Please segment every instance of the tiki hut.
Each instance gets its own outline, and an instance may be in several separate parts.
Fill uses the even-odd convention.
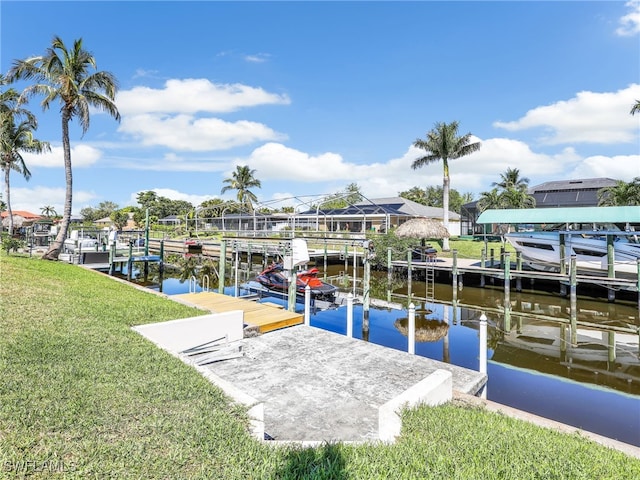
[[[416,217],[418,218],[413,218],[400,225],[395,231],[395,235],[400,238],[414,238],[422,240],[427,239],[438,239],[449,238],[450,235],[448,231],[441,222],[430,218]]]
[[[428,315],[432,313],[429,309],[424,311],[416,311],[415,322],[415,337],[416,341],[421,343],[426,342],[436,342],[445,337],[448,332],[449,324],[440,320],[427,318]],[[405,336],[408,336],[408,317],[397,319],[394,323],[394,325],[399,332]]]

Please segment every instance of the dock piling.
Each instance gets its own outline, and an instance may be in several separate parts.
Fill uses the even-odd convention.
[[[411,302],[408,309],[408,354],[415,354],[415,305]]]
[[[353,336],[353,302],[354,298],[352,293],[347,294],[347,337],[352,338]],[[363,322],[363,330],[365,328]],[[368,324],[367,327],[368,330]]]

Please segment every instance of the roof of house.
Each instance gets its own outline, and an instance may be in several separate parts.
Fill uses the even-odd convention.
[[[405,216],[433,218],[443,219],[443,208],[426,206],[410,200],[400,197],[386,197],[362,201],[344,208],[320,210],[323,215],[338,216],[358,216],[363,215],[386,214]],[[454,212],[449,211],[449,219],[455,221],[460,219],[460,215]],[[307,215],[316,213],[314,209],[301,213]]]
[[[545,182],[535,186],[530,187],[528,191],[532,194],[546,192],[562,192],[580,190],[593,189],[597,190],[606,187],[615,186],[618,181],[610,178],[589,178],[587,179],[578,179],[554,181]]]
[[[15,216],[19,216],[27,220],[31,220],[39,218],[43,217],[41,216],[43,215],[35,214],[31,213],[31,212],[20,210],[12,210],[12,215]],[[4,218],[8,216],[8,211],[4,211],[0,213],[0,218]]]

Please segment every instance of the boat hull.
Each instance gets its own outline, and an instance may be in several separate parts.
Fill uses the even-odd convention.
[[[556,272],[560,271],[561,250],[559,232],[519,232],[505,235],[506,240],[521,254],[523,263],[537,270]],[[607,274],[609,269],[608,248],[606,234],[598,235],[589,235],[577,233],[566,234],[564,257],[568,266],[571,256],[575,255],[577,269],[582,272],[601,274]],[[640,256],[640,244],[630,241],[626,237],[616,236],[613,243],[613,268],[616,273],[627,274],[637,273],[637,263]]]

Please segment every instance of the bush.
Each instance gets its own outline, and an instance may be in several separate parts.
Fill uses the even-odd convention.
[[[26,244],[22,241],[14,238],[7,234],[3,234],[2,237],[1,247],[8,255],[12,251],[17,252],[19,248],[23,248]]]

